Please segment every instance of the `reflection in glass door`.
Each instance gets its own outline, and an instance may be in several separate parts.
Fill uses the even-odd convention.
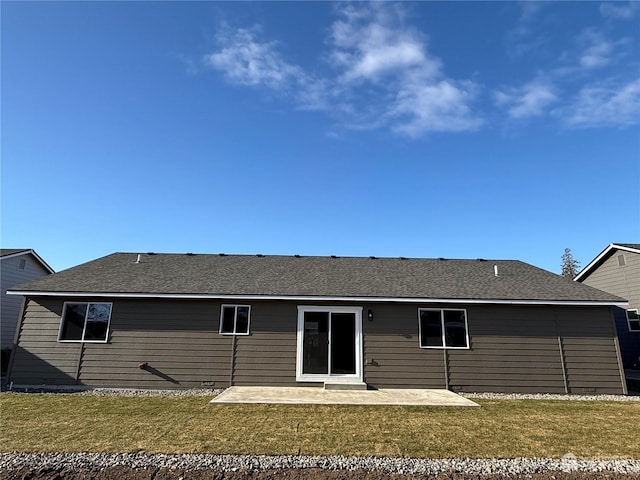
[[[328,370],[329,358],[328,352],[329,338],[328,334],[329,330],[329,312],[305,312],[304,319],[303,373],[308,374],[326,374]]]

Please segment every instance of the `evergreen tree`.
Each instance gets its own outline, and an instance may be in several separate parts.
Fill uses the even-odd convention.
[[[566,278],[573,280],[578,273],[579,265],[579,261],[575,260],[569,248],[565,248],[564,254],[562,256],[562,266],[561,275]]]

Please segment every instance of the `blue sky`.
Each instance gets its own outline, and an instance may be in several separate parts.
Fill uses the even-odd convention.
[[[2,39],[1,105],[2,247],[33,248],[58,271],[116,251],[382,256],[519,259],[558,273],[565,246],[585,265],[611,242],[640,242],[640,3],[556,2],[284,3],[157,2],[6,2],[1,3]]]

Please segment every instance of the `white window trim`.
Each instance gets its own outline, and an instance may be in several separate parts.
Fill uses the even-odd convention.
[[[625,311],[628,327],[629,331],[632,332],[636,332],[634,333],[640,332],[640,328],[636,329],[631,327],[631,321],[632,321],[629,317],[628,312],[634,311],[637,315],[639,313],[638,309],[629,309]]]
[[[220,312],[219,329],[219,334],[226,336],[246,336],[250,335],[251,313],[251,305],[222,304]],[[233,332],[222,332],[223,322],[223,315],[225,307],[234,307],[234,325]],[[248,308],[247,332],[237,333],[237,324],[238,308]]]
[[[363,383],[363,375],[362,316],[363,307],[337,306],[324,306],[298,305],[297,342],[296,369],[296,381],[302,382]],[[356,341],[355,350],[356,364],[356,374],[303,374],[304,321],[304,312],[352,313],[355,313],[355,333]]]
[[[110,332],[110,324],[113,307],[113,302],[78,302],[72,301],[70,302],[64,302],[59,328],[57,341],[60,343],[108,343]],[[104,340],[86,340],[84,339],[86,331],[87,321],[87,316],[89,312],[89,304],[106,304],[110,306],[109,313],[109,317],[107,323],[106,335]],[[74,305],[87,304],[87,309],[85,315],[82,334],[82,338],[78,340],[69,340],[61,339],[62,329],[67,307],[68,304]]]
[[[434,308],[422,307],[418,308],[419,344],[421,349],[440,349],[463,350],[470,350],[470,342],[468,326],[467,310],[460,308]],[[460,347],[446,346],[446,341],[444,317],[444,311],[460,311],[464,312],[465,324],[465,328],[466,346]],[[435,311],[440,312],[440,316],[442,335],[442,346],[422,346],[422,337],[421,330],[422,332],[421,311]]]

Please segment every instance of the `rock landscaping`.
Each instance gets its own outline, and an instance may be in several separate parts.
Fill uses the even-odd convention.
[[[502,459],[427,459],[329,456],[262,456],[240,455],[187,455],[143,454],[44,453],[38,454],[5,453],[0,455],[0,479],[76,479],[85,478],[108,479],[195,479],[264,480],[276,478],[335,479],[353,479],[357,478],[402,480],[407,479],[505,479],[518,478],[541,479],[601,479],[629,480],[640,478],[640,461],[616,459],[608,460],[584,460],[568,455],[560,459],[528,458]]]

